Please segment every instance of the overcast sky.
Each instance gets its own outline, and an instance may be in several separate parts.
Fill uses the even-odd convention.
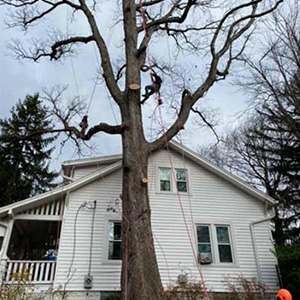
[[[91,96],[96,76],[97,62],[92,46],[82,46],[78,55],[71,59],[65,59],[62,63],[44,59],[37,63],[29,61],[20,61],[14,58],[7,47],[8,43],[14,38],[26,39],[33,37],[42,37],[45,31],[45,26],[51,27],[51,23],[67,30],[71,30],[85,32],[87,29],[82,20],[78,19],[76,25],[67,21],[68,12],[63,11],[49,19],[47,24],[40,27],[35,27],[26,34],[16,29],[7,29],[4,21],[8,12],[7,8],[0,6],[0,28],[1,32],[0,39],[0,85],[1,89],[0,112],[0,119],[9,116],[9,110],[19,99],[23,99],[28,94],[41,93],[43,88],[52,86],[56,84],[65,84],[69,86],[66,97],[78,95],[89,100]],[[233,87],[229,80],[214,85],[206,97],[209,105],[219,110],[219,121],[218,132],[222,133],[237,123],[237,113],[243,110],[247,107],[245,94]],[[113,104],[113,111],[109,99],[103,86],[98,85],[92,102],[89,114],[90,125],[100,121],[104,121],[114,124],[116,119],[119,120],[118,108]],[[103,25],[101,31],[106,40],[112,33],[112,42],[109,44],[113,59],[118,50],[118,38],[122,37],[121,27],[116,27],[112,32],[107,25],[112,25],[111,18],[113,12],[108,1],[100,11]],[[195,149],[200,146],[214,141],[214,137],[211,131],[203,128],[196,128],[190,121],[183,135],[184,143],[188,146]],[[94,141],[98,151],[92,155],[104,155],[116,153],[120,153],[121,149],[120,138],[100,133]],[[58,157],[58,150],[54,155],[53,167],[58,168],[61,161],[77,158],[73,147],[69,145],[64,149],[62,154]],[[161,57],[167,54],[161,53]]]

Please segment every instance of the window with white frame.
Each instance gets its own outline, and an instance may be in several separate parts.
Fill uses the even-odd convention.
[[[187,171],[184,169],[176,169],[176,186],[178,191],[181,192],[187,192]]]
[[[210,225],[196,225],[197,233],[197,240],[198,252],[199,256],[204,255],[210,254],[212,259],[212,263],[233,263],[232,240],[230,230],[230,225],[216,225],[212,224]]]
[[[171,191],[171,169],[169,168],[160,168],[160,191]]]
[[[121,222],[119,221],[110,221],[109,224],[109,236],[108,255],[108,259],[111,260],[121,260],[122,258],[122,233]]]
[[[197,227],[197,231],[198,249],[198,254],[203,254],[212,253],[211,241],[210,234],[210,227],[207,225],[200,225],[198,226]]]
[[[181,192],[186,193],[188,190],[188,185],[187,178],[188,178],[186,169],[179,168],[173,169],[164,167],[160,167],[159,170],[159,191],[168,192]]]
[[[219,259],[220,263],[231,263],[233,262],[231,245],[230,238],[229,230],[229,226],[216,226],[217,241],[218,247]]]

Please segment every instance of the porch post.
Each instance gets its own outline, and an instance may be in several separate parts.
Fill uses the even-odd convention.
[[[10,214],[6,224],[2,223],[5,227],[6,225],[6,230],[5,235],[3,241],[2,248],[0,252],[0,283],[2,284],[4,280],[5,272],[6,267],[8,259],[7,253],[10,240],[13,228],[14,220],[14,218],[12,214]]]

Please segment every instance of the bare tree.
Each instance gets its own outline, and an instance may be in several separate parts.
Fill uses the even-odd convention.
[[[274,33],[268,38],[264,48],[263,54],[256,59],[243,56],[243,60],[249,68],[251,73],[239,82],[251,96],[252,102],[257,110],[236,129],[225,138],[225,144],[202,150],[202,154],[222,167],[239,176],[252,185],[261,188],[271,196],[278,200],[277,214],[274,220],[274,227],[273,237],[278,245],[297,240],[299,239],[299,203],[300,195],[299,190],[300,168],[300,128],[299,123],[300,115],[300,10],[299,1],[293,1],[284,10],[275,12],[265,25]]]
[[[83,133],[68,122],[68,115],[55,114],[62,120],[63,128],[56,131],[65,131],[77,139],[89,140],[98,132],[121,135],[123,148],[123,188],[122,193],[123,235],[128,241],[123,248],[122,283],[121,281],[123,299],[138,300],[162,299],[162,287],[155,254],[151,226],[151,212],[146,181],[148,160],[150,154],[164,147],[183,128],[194,106],[208,91],[214,83],[227,77],[233,63],[241,56],[251,36],[253,26],[256,20],[276,10],[283,0],[263,0],[233,1],[234,5],[230,8],[222,8],[223,1],[203,0],[152,0],[146,1],[122,0],[122,18],[124,38],[124,63],[115,70],[106,42],[101,33],[100,20],[96,18],[95,8],[98,1],[80,0],[0,0],[0,4],[12,7],[11,26],[21,26],[26,30],[63,6],[68,6],[73,10],[73,14],[82,14],[90,27],[90,36],[64,36],[58,33],[53,41],[34,40],[30,49],[25,48],[19,41],[14,44],[13,49],[18,57],[31,59],[36,61],[42,58],[57,60],[73,52],[75,45],[94,43],[100,55],[103,79],[112,97],[119,107],[123,123],[114,126],[104,123],[99,123]],[[179,52],[189,51],[200,54],[204,51],[209,62],[204,73],[201,73],[192,88],[181,87],[181,95],[177,100],[177,118],[155,141],[148,141],[145,136],[142,119],[141,90],[141,73],[148,62],[147,50],[151,42],[159,35],[174,39]],[[124,85],[121,87],[117,80],[125,73]],[[210,12],[215,6],[216,12],[212,19]],[[151,71],[154,67],[148,65]],[[203,78],[200,82],[199,77]]]

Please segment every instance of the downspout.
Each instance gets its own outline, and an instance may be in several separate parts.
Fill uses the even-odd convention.
[[[276,214],[275,211],[274,207],[272,207],[272,214],[268,217],[260,220],[254,221],[251,222],[249,226],[250,226],[250,230],[253,247],[255,260],[256,266],[257,267],[258,279],[259,282],[262,282],[262,274],[260,265],[259,260],[258,252],[256,243],[255,242],[254,225],[269,221],[274,218]]]

